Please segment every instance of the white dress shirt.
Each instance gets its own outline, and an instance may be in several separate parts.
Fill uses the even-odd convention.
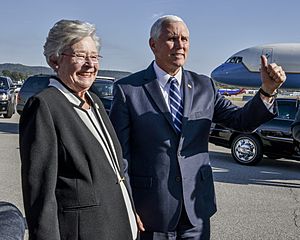
[[[160,88],[166,103],[170,111],[169,95],[170,87],[170,83],[168,83],[170,77],[175,77],[178,82],[179,85],[182,98],[183,98],[182,81],[182,67],[175,76],[172,76],[167,73],[159,67],[155,61],[154,62],[153,66],[157,77],[157,80],[159,84]]]

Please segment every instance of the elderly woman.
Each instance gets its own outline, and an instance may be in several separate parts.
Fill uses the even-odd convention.
[[[22,164],[22,182],[25,211],[29,230],[29,239],[35,239],[106,240],[119,240],[136,239],[138,233],[135,214],[128,188],[123,176],[122,155],[120,146],[112,126],[98,97],[88,91],[96,77],[99,67],[99,50],[100,46],[98,38],[95,34],[95,27],[86,22],[67,20],[61,20],[55,24],[50,31],[44,46],[44,54],[48,63],[58,75],[50,79],[49,87],[29,100],[26,105],[20,120],[20,152]]]

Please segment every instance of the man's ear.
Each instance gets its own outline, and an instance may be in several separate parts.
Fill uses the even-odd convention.
[[[59,67],[58,62],[58,58],[54,56],[51,56],[49,59],[49,64],[52,69],[53,69],[56,73]]]
[[[155,52],[156,46],[155,42],[152,37],[151,39],[150,37],[149,41],[149,45],[153,52]]]

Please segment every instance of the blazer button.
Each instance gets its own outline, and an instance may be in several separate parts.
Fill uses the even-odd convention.
[[[180,182],[181,181],[181,177],[179,176],[178,176],[175,178],[176,182]]]

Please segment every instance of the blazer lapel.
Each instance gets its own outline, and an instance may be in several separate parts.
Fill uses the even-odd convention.
[[[144,77],[145,82],[144,86],[146,90],[149,94],[161,112],[172,127],[176,132],[175,126],[174,128],[172,117],[168,107],[163,96],[158,82],[156,79],[156,75],[154,71],[153,64],[153,62],[146,70],[145,75],[145,79]]]

